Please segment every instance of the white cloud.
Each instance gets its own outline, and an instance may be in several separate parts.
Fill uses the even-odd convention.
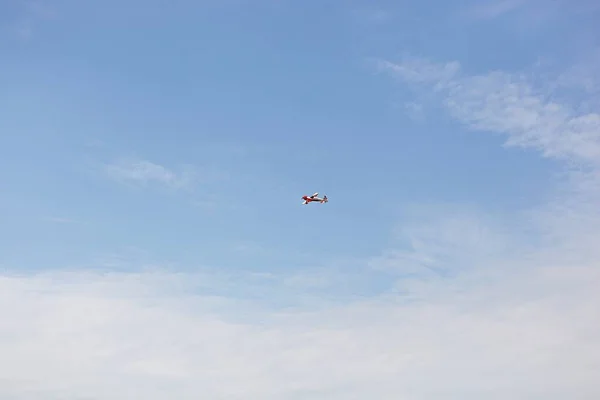
[[[20,10],[20,12],[15,21],[12,21],[12,34],[16,35],[19,39],[28,40],[32,38],[35,33],[36,29],[40,22],[56,18],[57,14],[56,10],[46,2],[36,1],[17,1]]]
[[[561,104],[546,98],[544,88],[536,88],[527,82],[523,76],[498,71],[476,76],[461,76],[458,62],[436,64],[420,59],[408,59],[400,63],[381,62],[380,67],[392,72],[396,78],[413,84],[426,85],[443,97],[443,102],[450,114],[473,130],[488,131],[508,135],[507,146],[530,147],[540,151],[546,156],[568,161],[600,164],[600,114],[596,112],[581,113],[575,108],[567,104]]]
[[[76,223],[77,221],[73,219],[69,218],[59,217],[47,217],[43,219],[48,222],[51,222],[59,224],[69,224]]]
[[[506,145],[535,149],[545,156],[565,162],[566,170],[556,198],[545,205],[522,215],[523,220],[533,219],[534,225],[529,225],[527,234],[547,244],[551,243],[563,249],[562,258],[576,254],[596,257],[600,256],[592,242],[600,240],[600,212],[597,206],[600,196],[600,114],[594,107],[582,108],[580,104],[589,102],[585,91],[573,101],[567,102],[568,96],[563,96],[564,101],[560,102],[551,99],[548,93],[555,93],[556,88],[568,86],[579,88],[584,84],[586,89],[590,90],[589,64],[579,63],[576,68],[570,68],[555,81],[544,81],[535,86],[527,81],[524,74],[510,74],[499,71],[475,76],[464,76],[457,62],[437,64],[421,59],[408,59],[399,63],[381,62],[380,67],[391,72],[393,76],[408,84],[434,91],[451,116],[471,129],[501,134],[507,137]]]
[[[423,107],[420,103],[414,102],[407,102],[404,104],[404,108],[407,114],[412,120],[419,121],[423,121],[424,119],[424,112]]]
[[[421,84],[434,84],[436,89],[443,88],[450,81],[456,77],[460,70],[460,64],[457,62],[450,62],[443,64],[437,64],[431,63],[426,60],[417,58],[407,58],[401,63],[394,63],[383,60],[378,62],[379,69],[393,71],[395,76],[405,81]]]
[[[600,109],[600,78],[597,73],[600,68],[600,48],[593,48],[559,75],[553,85],[555,90],[550,93],[555,96],[568,94],[572,97],[578,97],[583,99],[577,107],[582,110],[596,110]]]
[[[355,9],[352,13],[356,20],[362,23],[372,24],[379,25],[388,22],[393,18],[393,14],[389,11],[383,9],[375,8],[361,8],[359,9]]]
[[[113,178],[118,181],[125,183],[132,183],[146,185],[150,183],[154,183],[173,188],[183,188],[190,187],[199,177],[196,170],[188,165],[178,173],[161,165],[146,160],[130,159],[125,159],[106,166],[106,172]]]
[[[0,277],[0,334],[0,374],[7,384],[0,385],[0,397],[9,399],[58,398],[124,399],[211,398],[250,399],[321,399],[404,398],[429,400],[434,398],[467,399],[492,398],[539,399],[596,399],[600,394],[596,370],[600,367],[599,270],[587,265],[519,270],[516,265],[487,276],[465,276],[449,280],[432,279],[404,288],[409,294],[357,301],[342,305],[290,311],[265,308],[246,300],[211,295],[201,288],[217,284],[210,276],[190,273],[177,274],[164,271],[132,273],[55,273]],[[272,277],[264,277],[269,286],[273,285]],[[244,290],[243,279],[237,283]]]
[[[519,9],[529,2],[531,4],[531,0],[491,0],[493,1],[481,2],[477,1],[477,5],[471,8],[468,13],[469,15],[478,19],[491,19],[496,18]]]
[[[576,17],[582,13],[588,13],[593,12],[596,7],[592,2],[557,0],[552,1],[536,0],[475,0],[470,3],[472,4],[458,12],[468,20],[485,23],[500,18],[511,18],[509,28],[516,29],[520,36],[535,32],[539,33],[539,29],[550,29],[555,27],[555,23],[561,19],[566,15],[570,14]]]
[[[523,240],[525,233],[521,224],[494,219],[480,211],[463,207],[456,207],[437,205],[422,205],[418,207],[407,207],[406,216],[397,229],[391,247],[383,252],[381,256],[370,260],[371,267],[378,270],[393,271],[405,276],[426,277],[444,276],[488,268],[490,260],[503,259],[507,253],[526,250],[528,242]]]

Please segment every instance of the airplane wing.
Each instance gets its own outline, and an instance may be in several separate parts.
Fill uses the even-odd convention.
[[[314,197],[318,196],[319,193],[317,192],[315,193],[311,196],[309,197]]]

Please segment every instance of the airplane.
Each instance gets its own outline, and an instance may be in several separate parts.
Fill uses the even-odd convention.
[[[327,203],[328,201],[328,199],[326,195],[321,198],[317,197],[318,195],[318,191],[311,196],[304,195],[302,198],[304,201],[305,202],[301,203],[305,205],[311,202],[315,202],[316,201],[322,203]]]

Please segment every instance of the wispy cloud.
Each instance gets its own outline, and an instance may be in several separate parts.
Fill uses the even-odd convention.
[[[382,255],[371,260],[369,265],[374,269],[388,271],[402,276],[425,277],[454,275],[484,268],[490,260],[503,259],[508,253],[523,250],[528,242],[523,240],[522,224],[508,223],[497,217],[486,214],[482,211],[464,207],[436,205],[422,205],[417,207],[407,207],[406,216],[394,232],[394,236],[389,249],[385,250]]]
[[[390,21],[393,17],[393,12],[379,8],[361,8],[353,10],[352,14],[357,21],[361,23],[373,24],[377,25],[385,23]]]
[[[412,120],[417,121],[423,121],[425,117],[424,116],[424,110],[422,104],[415,102],[406,102],[403,107],[407,114]]]
[[[50,216],[52,217],[45,217],[44,219],[46,222],[50,222],[60,224],[71,224],[76,223],[79,221],[69,218],[60,217],[54,216]]]
[[[575,162],[600,163],[600,114],[594,112],[582,113],[567,104],[560,104],[544,97],[544,88],[537,88],[528,82],[523,75],[505,73],[498,71],[476,76],[462,76],[458,61],[441,64],[432,63],[427,60],[410,58],[398,63],[382,61],[380,67],[389,71],[397,78],[412,84],[425,85],[441,95],[445,106],[451,115],[473,130],[488,131],[508,135],[507,145],[511,146],[530,147],[540,151],[546,156]]]
[[[535,225],[522,228],[541,235],[538,240],[542,238],[565,250],[564,254],[572,254],[575,249],[589,255],[596,248],[590,245],[590,240],[600,239],[600,213],[596,205],[600,197],[600,115],[597,111],[580,107],[580,103],[586,103],[590,93],[585,91],[571,102],[554,100],[546,94],[553,92],[557,86],[572,85],[576,87],[587,75],[577,75],[569,68],[571,80],[564,80],[564,74],[554,81],[543,81],[537,85],[527,80],[525,74],[511,74],[499,71],[475,76],[462,75],[457,62],[436,64],[423,59],[409,58],[399,63],[383,62],[379,66],[389,72],[396,78],[420,90],[430,90],[435,92],[449,114],[471,129],[505,135],[507,145],[533,149],[544,155],[564,162],[564,180],[559,182],[555,198],[533,210],[521,215],[523,221],[535,220]],[[577,70],[588,71],[582,67]]]
[[[538,0],[486,0],[484,1],[473,1],[472,5],[463,10],[461,14],[468,19],[478,21],[484,22],[504,17],[511,18],[512,24],[517,27],[520,32],[524,32],[523,29],[527,28],[531,29],[545,27],[551,27],[552,23],[565,14],[575,14],[593,11],[594,7],[591,2],[576,2],[561,0],[550,1]]]
[[[596,109],[600,109],[600,100],[598,99],[600,92],[600,78],[597,72],[600,68],[600,48],[593,48],[587,52],[579,61],[570,66],[558,76],[554,86],[559,89],[565,89],[575,91],[583,91],[585,95],[590,97],[583,103],[587,106],[591,106]]]
[[[57,11],[46,2],[38,1],[27,1],[18,1],[20,8],[20,14],[13,22],[12,32],[19,38],[24,40],[28,40],[32,38],[38,25],[42,21],[52,19],[57,16]]]
[[[491,1],[479,2],[468,10],[467,14],[472,17],[479,19],[491,19],[496,18],[521,8],[528,3],[531,3],[531,0],[493,0]]]
[[[126,183],[146,185],[154,183],[171,188],[179,189],[191,187],[195,183],[202,177],[197,170],[191,166],[185,166],[179,171],[175,171],[164,166],[146,160],[132,159],[123,159],[108,165],[104,168],[110,177],[120,182]]]

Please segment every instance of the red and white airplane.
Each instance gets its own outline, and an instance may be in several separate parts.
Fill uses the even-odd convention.
[[[326,203],[328,202],[328,199],[326,195],[321,198],[317,197],[318,195],[318,191],[311,196],[304,195],[302,198],[304,201],[305,202],[301,203],[305,205],[311,202],[315,202]]]

